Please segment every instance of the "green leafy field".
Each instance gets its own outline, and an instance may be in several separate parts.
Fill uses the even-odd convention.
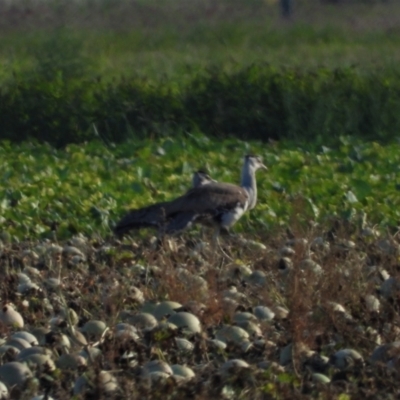
[[[18,238],[50,235],[52,223],[58,224],[57,238],[66,238],[77,232],[104,235],[111,233],[110,227],[127,208],[143,206],[153,202],[171,199],[185,191],[190,185],[192,172],[200,168],[206,168],[212,177],[220,181],[239,182],[242,156],[248,152],[262,155],[270,171],[258,173],[259,193],[259,205],[236,226],[234,230],[250,230],[253,235],[263,235],[273,227],[296,223],[301,224],[313,221],[323,221],[335,216],[351,219],[360,224],[363,219],[381,226],[396,226],[400,217],[399,202],[400,181],[397,177],[400,163],[398,144],[381,146],[377,143],[359,143],[343,137],[339,149],[316,148],[285,143],[268,145],[254,142],[248,143],[235,140],[217,142],[197,133],[186,139],[168,138],[154,142],[137,141],[107,148],[101,143],[92,143],[81,146],[71,145],[61,151],[44,145],[24,144],[19,146],[1,145],[0,205],[3,230]]]
[[[7,79],[16,71],[26,74],[51,60],[67,61],[72,53],[81,54],[91,62],[92,73],[111,80],[117,77],[139,75],[158,80],[169,79],[180,81],[191,76],[193,72],[211,65],[223,66],[227,71],[245,67],[254,63],[268,63],[273,65],[295,67],[303,69],[324,66],[334,68],[358,65],[363,69],[395,68],[400,59],[398,25],[399,6],[396,1],[376,2],[357,2],[334,4],[309,0],[298,0],[294,6],[293,18],[288,22],[280,18],[278,2],[273,0],[228,1],[221,0],[217,3],[200,0],[188,2],[183,0],[137,1],[116,0],[112,4],[105,0],[96,2],[84,1],[77,3],[48,0],[44,4],[29,0],[24,2],[16,1],[9,5],[4,5],[0,19],[0,30],[5,38],[0,45],[0,55],[5,67],[1,70],[0,78]],[[68,37],[60,34],[59,27],[68,28]]]

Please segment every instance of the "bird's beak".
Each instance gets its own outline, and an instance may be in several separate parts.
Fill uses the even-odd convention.
[[[268,170],[268,167],[263,164],[261,164],[260,168],[266,170]]]

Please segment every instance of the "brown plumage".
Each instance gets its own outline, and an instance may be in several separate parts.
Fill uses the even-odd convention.
[[[161,229],[164,227],[165,233],[173,233],[189,227],[192,223],[204,220],[211,222],[220,223],[224,215],[227,211],[232,210],[239,205],[245,208],[248,201],[248,194],[245,189],[235,185],[227,183],[210,182],[206,184],[207,189],[205,191],[203,185],[192,189],[183,195],[172,201],[159,203],[143,208],[130,211],[127,215],[120,220],[114,230],[116,234],[122,234],[132,229],[138,229],[146,227],[153,227]]]

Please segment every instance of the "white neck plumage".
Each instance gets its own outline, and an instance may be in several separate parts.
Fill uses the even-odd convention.
[[[257,202],[257,187],[255,173],[255,169],[247,162],[245,162],[242,169],[241,182],[241,186],[248,192],[249,196],[249,203],[247,207],[247,210],[254,208]]]

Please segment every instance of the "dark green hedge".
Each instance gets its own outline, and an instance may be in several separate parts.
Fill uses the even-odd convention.
[[[25,80],[17,79],[0,89],[0,139],[19,141],[33,138],[60,146],[73,142],[79,142],[92,139],[97,131],[106,140],[119,142],[133,135],[163,135],[198,128],[207,134],[221,137],[231,135],[247,139],[291,139],[331,141],[341,135],[356,135],[369,139],[389,139],[400,132],[400,76],[384,73],[364,74],[352,69],[335,70],[321,69],[306,72],[289,69],[275,69],[268,66],[256,66],[230,75],[218,70],[207,71],[194,77],[190,83],[178,89],[174,83],[151,83],[141,79],[126,80],[105,84],[98,80],[65,80],[60,75],[50,81],[35,77]]]

